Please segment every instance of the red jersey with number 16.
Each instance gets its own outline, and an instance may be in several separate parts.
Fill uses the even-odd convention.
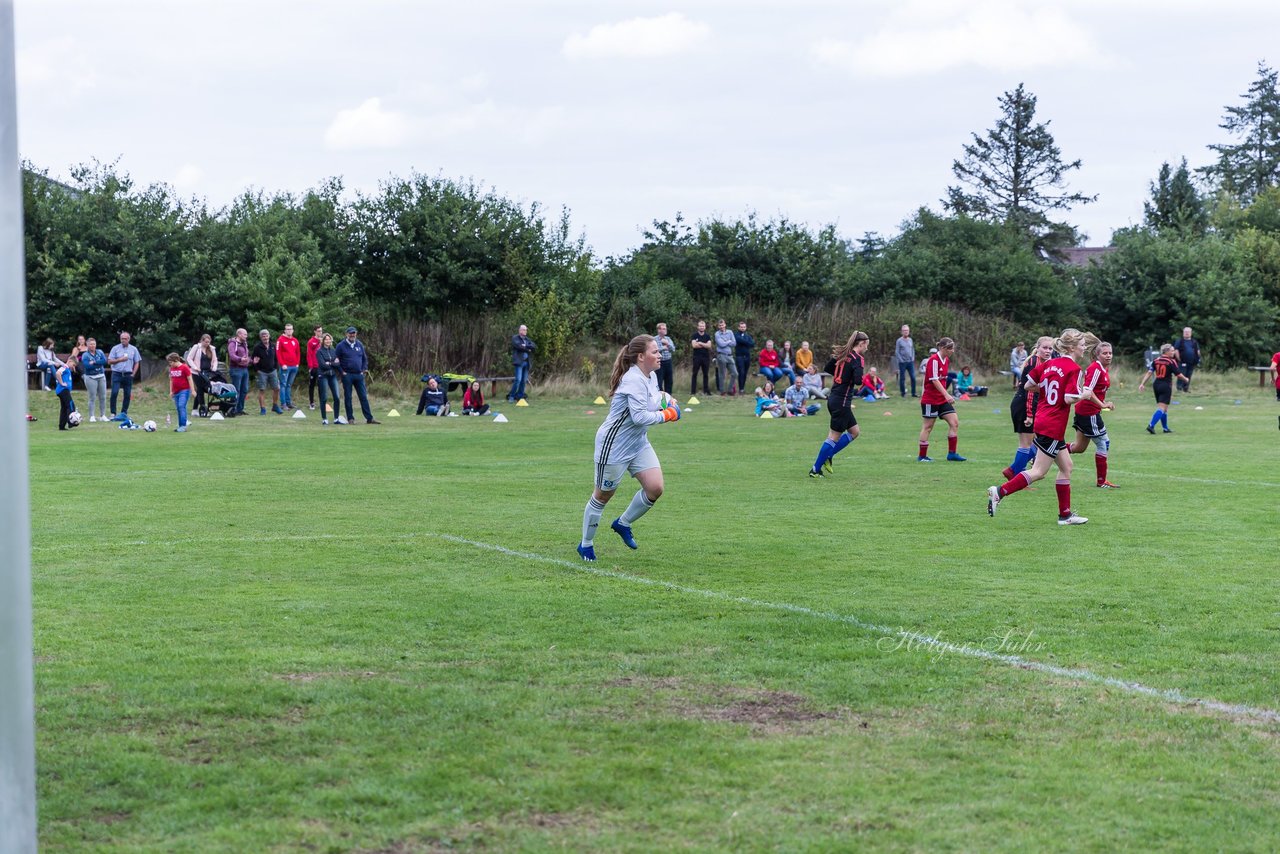
[[[947,402],[946,395],[942,392],[938,391],[932,380],[937,380],[946,388],[949,365],[949,360],[944,358],[939,353],[932,353],[926,361],[923,377],[923,390],[920,400],[921,404],[940,405]]]
[[[1091,390],[1100,402],[1105,402],[1106,393],[1109,388],[1109,374],[1099,361],[1095,361],[1085,369],[1081,390]],[[1091,400],[1081,400],[1076,405],[1075,411],[1079,415],[1093,416],[1101,412],[1103,407]]]
[[[1062,356],[1039,364],[1027,374],[1038,386],[1041,397],[1036,410],[1033,429],[1036,434],[1059,440],[1064,439],[1071,414],[1071,403],[1066,401],[1066,394],[1079,395],[1081,369],[1071,357]]]

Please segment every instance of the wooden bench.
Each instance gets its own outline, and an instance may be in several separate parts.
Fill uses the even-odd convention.
[[[27,386],[29,390],[37,390],[41,389],[42,377],[44,373],[45,369],[36,367],[37,358],[37,354],[27,354],[26,359],[26,368]],[[60,360],[64,362],[69,358],[69,354],[54,354]],[[73,377],[73,385],[75,379],[76,373]]]
[[[497,393],[496,388],[499,383],[512,384],[515,380],[515,376],[477,376],[473,380],[482,384],[489,383],[490,385],[489,398],[495,397]],[[467,380],[449,379],[447,383],[446,391],[453,391],[457,389],[464,389],[469,384]]]
[[[1265,387],[1266,383],[1271,371],[1271,367],[1269,366],[1250,366],[1250,369],[1259,373],[1259,382],[1260,388]]]

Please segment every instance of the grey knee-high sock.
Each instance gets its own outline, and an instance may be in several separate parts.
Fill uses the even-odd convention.
[[[594,536],[598,528],[605,505],[597,501],[593,495],[588,501],[584,509],[583,521],[582,546],[593,546]]]
[[[645,494],[644,490],[640,489],[633,497],[627,508],[619,519],[621,523],[629,527],[649,510],[653,507],[655,502],[649,500]]]

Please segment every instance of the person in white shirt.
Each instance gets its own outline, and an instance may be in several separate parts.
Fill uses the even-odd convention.
[[[610,411],[595,435],[595,488],[584,510],[582,536],[577,552],[584,561],[595,562],[594,537],[605,507],[618,488],[624,475],[630,473],[641,485],[622,515],[611,523],[611,528],[631,550],[638,548],[631,531],[632,524],[649,510],[663,493],[663,476],[659,461],[647,438],[648,426],[680,420],[681,411],[676,400],[660,391],[656,375],[662,360],[658,343],[651,335],[638,335],[619,351],[612,370]]]

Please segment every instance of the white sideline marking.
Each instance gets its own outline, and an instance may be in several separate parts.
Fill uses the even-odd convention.
[[[1280,483],[1263,481],[1242,481],[1219,479],[1209,479],[1141,471],[1129,471],[1117,469],[1109,469],[1116,473],[1128,477],[1143,477],[1164,479],[1185,482],[1218,485],[1275,487],[1280,487]]]
[[[821,611],[794,604],[772,602],[687,586],[592,566],[584,561],[577,562],[520,551],[446,534],[425,533],[425,536],[496,552],[510,556],[547,563],[590,574],[665,589],[671,591],[777,611],[781,611],[850,625],[867,632],[896,637],[916,645],[947,653],[957,654],[1075,681],[1102,685],[1132,694],[1140,695],[1175,704],[1195,706],[1218,714],[1249,718],[1270,723],[1280,723],[1280,711],[1265,708],[1230,704],[1215,700],[1191,697],[1175,689],[1159,689],[1139,683],[1101,675],[1082,668],[1067,668],[1040,662],[1018,656],[992,652],[971,646],[954,644],[928,635],[877,625],[850,615]]]

